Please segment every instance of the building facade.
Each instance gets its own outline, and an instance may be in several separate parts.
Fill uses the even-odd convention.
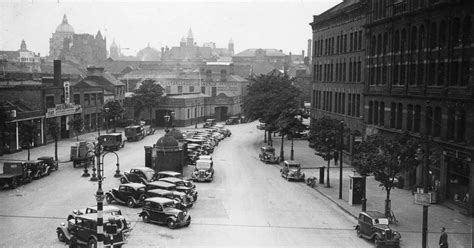
[[[326,116],[344,121],[346,127],[355,132],[345,137],[344,142],[346,155],[351,155],[354,139],[365,132],[363,116],[364,96],[363,96],[365,77],[364,73],[365,47],[365,34],[364,27],[366,19],[366,6],[365,1],[344,0],[344,1],[318,16],[314,16],[311,25],[313,34],[312,65],[312,105],[311,116],[312,120]]]
[[[454,204],[472,212],[473,202],[471,196],[474,192],[474,128],[473,102],[474,96],[473,85],[473,46],[474,34],[473,23],[474,1],[418,1],[410,0],[388,1],[370,0],[368,4],[366,32],[367,46],[366,73],[367,77],[364,101],[364,118],[367,125],[366,133],[399,133],[407,131],[414,137],[428,137],[433,151],[428,155],[435,158],[430,161],[429,168],[431,190],[436,193],[439,200]],[[422,183],[422,171],[420,167],[407,175],[409,186]]]

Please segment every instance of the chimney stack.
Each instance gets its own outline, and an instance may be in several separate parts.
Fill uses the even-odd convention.
[[[62,83],[61,76],[62,75],[61,68],[61,60],[54,60],[53,75],[54,73],[54,86],[61,87],[62,87]]]
[[[308,62],[311,62],[312,52],[312,48],[311,50],[312,46],[312,39],[308,39],[308,46],[307,50],[308,48],[307,55],[309,59]]]
[[[306,51],[302,50],[302,57],[304,60],[305,55],[304,57],[305,52]]]

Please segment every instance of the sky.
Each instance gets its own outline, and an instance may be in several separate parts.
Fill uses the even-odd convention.
[[[184,1],[178,0],[172,1],[150,0],[146,1],[82,0],[0,0],[0,50],[19,50],[22,38],[26,42],[28,50],[39,53],[44,56],[49,54],[49,39],[66,13],[69,23],[77,33],[97,34],[98,29],[107,39],[107,50],[114,39],[122,49],[122,54],[135,55],[141,49],[149,45],[155,48],[179,46],[180,38],[187,37],[188,31],[191,27],[195,41],[199,46],[206,42],[215,42],[216,46],[226,48],[229,40],[233,40],[236,53],[249,48],[271,48],[280,49],[287,53],[300,54],[302,50],[307,50],[307,41],[312,35],[310,24],[313,17],[343,1],[341,0],[283,0],[278,1],[258,0],[236,1],[232,0],[222,1],[206,1],[198,0]]]

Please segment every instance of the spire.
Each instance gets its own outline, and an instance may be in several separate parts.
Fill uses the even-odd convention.
[[[193,39],[193,35],[191,27],[190,29],[189,27],[188,36],[187,38],[189,39]]]
[[[23,40],[22,40],[20,48],[21,51],[26,51],[27,49],[26,42]]]
[[[96,36],[96,39],[99,39],[97,38],[103,39],[102,35],[99,29]]]
[[[66,14],[64,14],[62,22],[62,24],[68,24],[68,22]]]
[[[229,41],[229,44],[233,44],[234,43],[232,37]]]

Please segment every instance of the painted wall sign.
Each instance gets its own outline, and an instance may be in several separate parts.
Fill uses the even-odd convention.
[[[82,112],[82,108],[81,105],[69,104],[65,103],[63,104],[57,104],[55,108],[48,108],[46,113],[45,116],[46,118],[50,118],[55,117],[69,115],[80,113]]]

